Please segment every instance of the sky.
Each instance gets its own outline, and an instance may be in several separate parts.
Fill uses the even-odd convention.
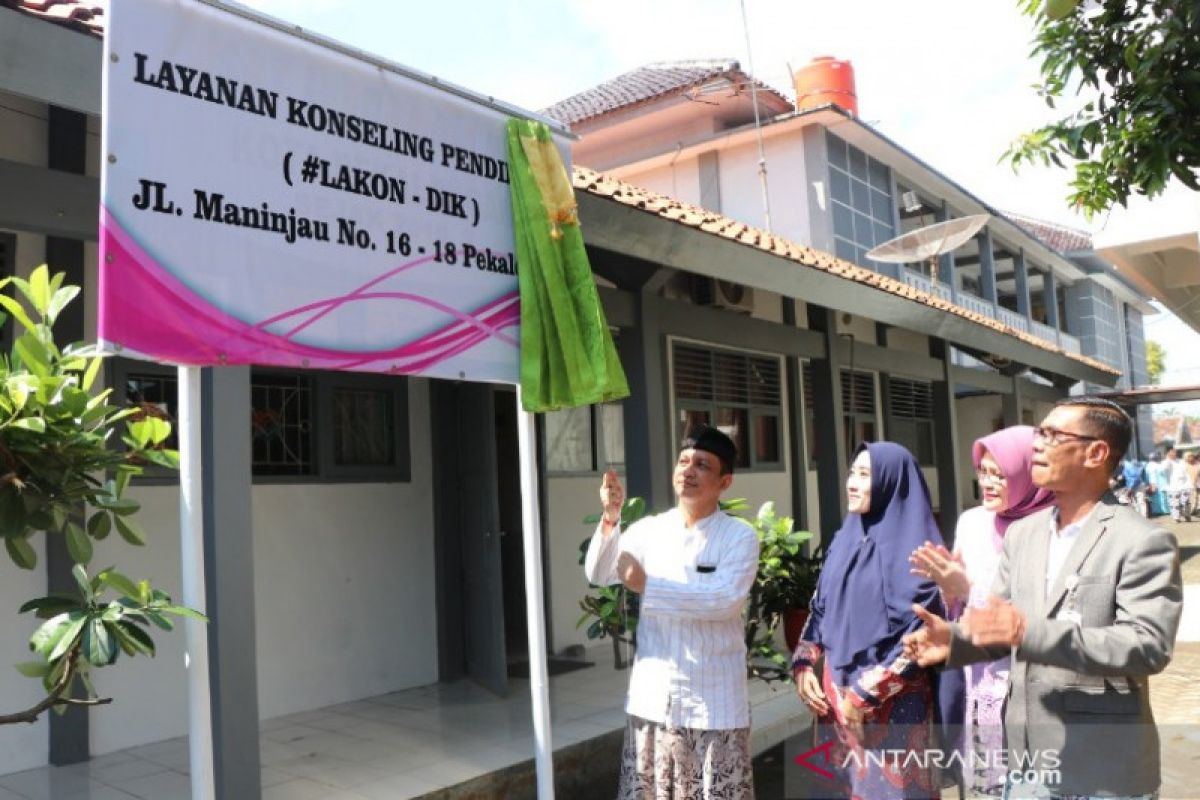
[[[1091,231],[1102,229],[1103,216],[1090,223],[1067,206],[1069,172],[1053,168],[1023,168],[1019,174],[998,160],[1015,136],[1053,118],[1054,114],[1036,94],[1037,62],[1030,56],[1031,20],[1018,12],[1016,0],[923,0],[916,2],[870,0],[744,0],[748,24],[745,28],[738,0],[440,0],[240,0],[247,6],[346,44],[533,111],[651,62],[687,59],[737,58],[746,71],[791,96],[790,71],[823,54],[850,60],[855,66],[860,117],[992,206]],[[1200,336],[1166,313],[1147,319],[1146,337],[1160,341],[1168,351],[1164,384],[1200,381]]]

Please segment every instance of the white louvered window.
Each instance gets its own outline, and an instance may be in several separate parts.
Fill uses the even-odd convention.
[[[931,383],[891,377],[888,382],[887,426],[889,439],[904,446],[912,452],[922,466],[936,466],[933,432],[933,403]]]
[[[738,469],[776,471],[783,468],[782,394],[781,390],[782,364],[779,357],[706,347],[684,342],[672,342],[672,361],[676,415],[676,442],[680,441],[690,428],[699,424],[713,425],[728,434],[738,446]]]

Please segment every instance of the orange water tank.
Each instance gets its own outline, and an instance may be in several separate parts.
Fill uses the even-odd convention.
[[[797,110],[802,111],[830,104],[834,104],[858,117],[858,106],[853,68],[851,62],[837,59],[830,56],[821,56],[815,58],[808,64],[797,70],[794,75],[794,82]]]

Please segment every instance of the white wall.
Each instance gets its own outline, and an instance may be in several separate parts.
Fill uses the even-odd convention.
[[[810,244],[809,225],[803,149],[799,136],[768,139],[765,144],[772,233],[802,245]],[[720,188],[723,214],[736,220],[759,227],[764,227],[761,181],[759,175],[759,155],[756,142],[720,150],[719,156]]]
[[[632,185],[694,205],[700,205],[700,182],[698,160],[691,158],[666,166],[627,176],[625,180]]]
[[[0,713],[12,713],[32,706],[44,697],[40,681],[22,676],[11,665],[37,659],[26,647],[26,643],[41,621],[29,614],[19,616],[16,611],[24,601],[47,594],[44,538],[38,534],[31,541],[38,553],[38,565],[31,571],[19,569],[11,561],[6,552],[0,552],[0,653]],[[48,758],[48,723],[44,717],[36,723],[0,726],[0,775],[44,765]]]
[[[924,356],[929,356],[929,345],[927,336],[900,328],[890,328],[887,333],[888,348],[913,353]]]
[[[589,591],[582,567],[578,562],[579,544],[590,536],[595,527],[582,524],[583,518],[600,510],[598,490],[601,478],[599,474],[579,476],[552,476],[547,479],[545,489],[548,507],[548,525],[545,535],[548,545],[548,563],[550,611],[549,626],[553,650],[560,651],[574,644],[590,644],[584,628],[576,628],[575,624],[582,613],[578,603]]]
[[[409,403],[413,481],[409,483],[258,485],[252,490],[259,708],[263,719],[437,681],[435,582],[428,387],[424,381],[411,381]],[[158,658],[123,661],[97,675],[97,689],[116,698],[111,706],[92,712],[91,747],[95,755],[184,734],[187,724],[182,632],[157,634]],[[139,487],[134,494],[144,505],[140,518],[150,538],[147,548],[132,548],[112,536],[97,549],[96,566],[114,564],[135,579],[148,577],[179,599],[178,487],[172,486]],[[0,765],[8,750],[0,751]]]
[[[0,159],[15,161],[41,166],[46,166],[48,147],[48,113],[46,104],[31,101],[11,94],[0,92],[0,136]]]

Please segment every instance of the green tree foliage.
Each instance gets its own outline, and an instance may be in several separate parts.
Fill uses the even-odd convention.
[[[1155,385],[1159,383],[1164,372],[1166,352],[1164,347],[1158,342],[1148,339],[1145,343],[1145,349],[1148,380],[1150,384]]]
[[[1174,178],[1194,190],[1200,190],[1200,5],[1193,0],[1018,0],[1021,10],[1035,19],[1033,56],[1040,59],[1041,84],[1037,89],[1050,107],[1057,109],[1070,94],[1070,106],[1058,120],[1021,136],[1004,156],[1015,168],[1025,163],[1072,165],[1074,170],[1068,202],[1090,215],[1126,202],[1134,193],[1154,197]]]
[[[10,354],[0,356],[0,533],[9,557],[18,568],[32,570],[37,561],[34,536],[64,536],[78,590],[31,600],[20,609],[48,620],[35,631],[28,645],[40,660],[17,665],[22,674],[43,680],[47,698],[28,710],[0,716],[0,724],[32,721],[49,708],[61,709],[68,704],[100,704],[90,681],[91,670],[112,664],[121,655],[154,655],[154,643],[146,631],[152,626],[170,631],[172,616],[204,617],[196,612],[173,604],[169,596],[144,581],[136,582],[110,568],[88,575],[95,543],[115,532],[130,545],[143,546],[146,535],[134,517],[140,505],[126,494],[129,483],[149,463],[176,468],[178,455],[163,446],[172,431],[169,423],[138,408],[119,408],[108,402],[112,389],[94,390],[103,359],[91,347],[75,344],[59,348],[51,332],[58,315],[79,294],[79,287],[63,286],[64,274],[52,275],[43,264],[26,280],[14,277],[0,281],[0,289],[15,288],[21,298],[0,293],[0,305],[20,328]],[[73,696],[77,679],[86,693],[80,699]]]

